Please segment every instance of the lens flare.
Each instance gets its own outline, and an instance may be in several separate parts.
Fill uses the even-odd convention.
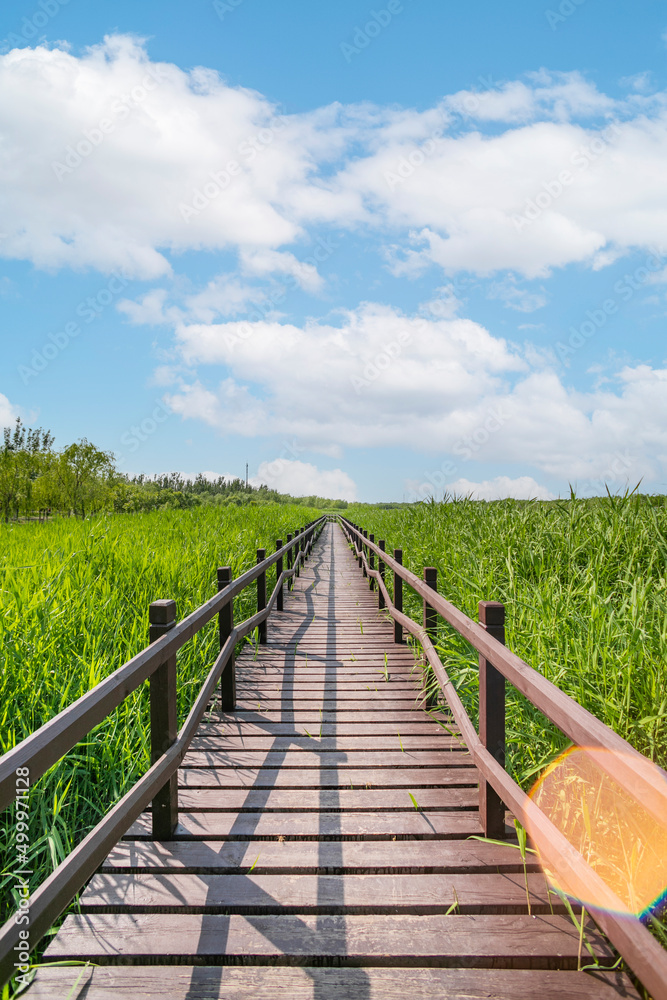
[[[663,771],[646,758],[599,749],[573,747],[564,753],[545,770],[529,793],[530,797],[620,901],[619,912],[644,917],[656,912],[667,902],[667,782]],[[600,909],[608,908],[592,887],[589,899],[581,899],[581,891],[575,891],[566,871],[555,870],[545,859],[553,855],[544,840],[544,834],[527,820],[527,831],[535,845],[548,878],[554,887],[585,904]],[[645,808],[608,773],[619,760],[631,767],[638,790],[642,784],[652,790],[652,802],[659,804],[650,811]]]

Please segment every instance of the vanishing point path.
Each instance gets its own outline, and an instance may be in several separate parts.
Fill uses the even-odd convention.
[[[444,713],[426,712],[421,699],[421,668],[410,645],[394,643],[394,623],[383,617],[338,524],[328,523],[280,612],[269,617],[267,645],[247,646],[237,660],[237,709],[223,714],[214,703],[179,770],[179,823],[173,841],[152,842],[149,816],[142,817],[111,852],[82,895],[80,914],[69,916],[47,950],[47,960],[90,962],[95,966],[42,969],[27,994],[28,1000],[138,1000],[213,1000],[435,998],[530,1000],[537,998],[638,998],[629,980],[619,973],[577,973],[579,938],[555,896],[549,901],[543,874],[530,860],[526,882],[518,849],[468,839],[479,834],[477,772]],[[602,960],[611,953],[592,933],[588,935]]]

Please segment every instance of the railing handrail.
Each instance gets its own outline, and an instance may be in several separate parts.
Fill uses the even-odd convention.
[[[323,518],[319,518],[308,525],[288,543],[246,571],[176,625],[169,632],[146,647],[0,758],[0,813],[13,802],[15,793],[15,772],[18,767],[30,767],[32,783],[37,780],[67,753],[116,708],[167,659],[172,656],[232,600],[279,559],[298,545]]]
[[[654,783],[644,772],[640,775],[622,761],[626,755],[646,759],[617,734],[491,636],[485,630],[367,538],[361,530],[342,516],[338,515],[369,578],[376,582],[389,614],[419,641],[479,772],[524,825],[540,832],[540,849],[551,871],[568,874],[570,885],[579,886],[582,900],[595,899],[599,905],[586,904],[597,923],[655,1000],[667,1000],[667,952],[635,915],[624,913],[624,904],[531,798],[518,785],[480,740],[426,630],[394,606],[380,571],[370,567],[363,547],[373,552],[462,635],[501,673],[531,699],[532,685],[524,683],[534,674],[542,683],[537,686],[538,698],[533,703],[563,731],[568,731],[541,706],[556,703],[574,712],[577,727],[584,718],[595,722],[594,731],[587,730],[582,750],[593,745],[616,751],[594,761],[638,801],[637,784],[645,784],[642,805],[664,823],[667,787],[659,785],[661,769],[656,768]],[[606,736],[600,741],[600,726]],[[560,721],[562,714],[552,710]],[[628,787],[629,775],[633,783]]]

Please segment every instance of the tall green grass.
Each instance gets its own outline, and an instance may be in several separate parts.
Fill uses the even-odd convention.
[[[445,503],[427,502],[387,511],[367,506],[350,507],[346,516],[387,542],[387,551],[402,547],[404,564],[421,576],[424,565],[437,566],[439,592],[475,620],[479,600],[499,600],[507,606],[506,645],[654,761],[667,766],[667,497],[631,496],[548,502],[501,501],[488,503],[464,499]],[[507,768],[524,787],[530,786],[538,771],[569,744],[566,738],[508,684]],[[446,667],[471,717],[477,722],[478,690],[477,657],[469,645],[441,620],[437,642]],[[405,587],[405,611],[420,620],[421,601]]]
[[[255,563],[257,547],[274,551],[276,539],[320,515],[318,511],[298,505],[268,506],[161,512],[0,526],[0,647],[3,653],[0,680],[0,753],[6,752],[98,683],[147,644],[148,604],[159,598],[175,598],[179,620],[216,593],[216,567],[229,564],[235,577]],[[144,685],[33,787],[30,799],[33,889],[146,770],[149,762],[148,684]],[[179,724],[190,708],[218,651],[215,620],[184,647],[178,658],[178,694]],[[4,920],[17,902],[10,889],[16,854],[10,809],[0,820],[0,919]],[[255,592],[251,587],[235,600],[235,620],[246,618],[255,608]],[[270,571],[268,584],[272,588],[275,574]]]

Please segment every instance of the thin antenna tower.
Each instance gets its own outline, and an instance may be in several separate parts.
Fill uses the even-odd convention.
[[[248,464],[246,461],[246,468],[245,485],[246,491],[248,488]]]

